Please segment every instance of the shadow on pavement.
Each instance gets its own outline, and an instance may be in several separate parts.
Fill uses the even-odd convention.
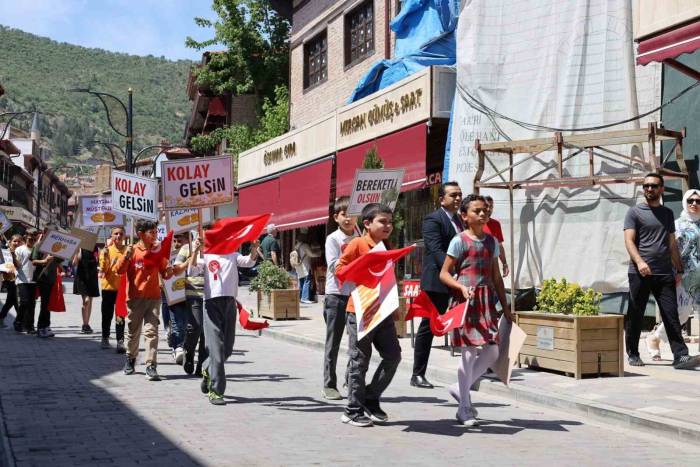
[[[558,432],[567,431],[566,426],[575,426],[582,425],[582,422],[562,420],[525,420],[521,419],[501,420],[497,421],[491,420],[479,419],[480,425],[475,427],[466,427],[461,425],[454,419],[443,419],[439,420],[402,420],[394,422],[389,422],[385,425],[401,426],[405,426],[403,431],[446,436],[461,436],[466,433],[472,432],[477,433],[500,435],[513,435],[527,429],[532,430],[554,431]]]
[[[0,413],[6,426],[12,459],[18,465],[48,465],[55,467],[66,465],[92,465],[100,463],[113,463],[121,465],[175,465],[192,466],[201,464],[132,409],[107,389],[123,390],[133,385],[133,378],[146,379],[138,374],[128,378],[102,378],[120,372],[125,358],[111,350],[99,350],[99,339],[96,335],[70,336],[66,328],[58,329],[56,338],[43,340],[34,336],[17,334],[11,329],[0,330]],[[148,390],[139,389],[148,397]]]

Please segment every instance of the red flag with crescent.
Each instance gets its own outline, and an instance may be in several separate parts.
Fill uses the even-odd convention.
[[[128,285],[126,274],[121,274],[120,283],[117,292],[115,307],[115,316],[123,318],[127,317],[128,313],[126,302],[127,289]]]
[[[270,326],[267,320],[256,319],[251,317],[251,313],[243,307],[243,306],[240,302],[236,301],[237,307],[239,314],[239,322],[242,327],[247,330],[252,330],[254,331],[264,329]]]
[[[418,296],[412,299],[405,317],[406,322],[416,317],[431,318],[434,316],[440,316],[434,305],[425,291],[421,290]]]
[[[407,247],[399,249],[378,251],[371,251],[361,256],[339,270],[336,270],[336,277],[341,284],[347,281],[370,288],[375,288],[381,281],[385,273],[390,270],[392,271],[397,260],[411,252],[416,246],[412,245]]]
[[[265,214],[261,215],[220,219],[216,221],[212,228],[207,230],[205,237],[204,254],[216,254],[223,255],[235,252],[243,243],[257,239],[271,218],[272,214]]]
[[[466,301],[455,306],[442,315],[437,314],[437,309],[430,320],[430,326],[432,333],[436,336],[442,336],[454,329],[458,329],[464,326],[467,311],[469,305],[469,301]]]

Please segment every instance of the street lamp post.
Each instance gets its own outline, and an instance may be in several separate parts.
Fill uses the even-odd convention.
[[[117,134],[126,138],[126,155],[125,159],[126,171],[132,173],[134,168],[133,163],[133,92],[132,88],[128,88],[128,99],[126,105],[118,98],[111,94],[103,92],[93,91],[88,88],[74,88],[69,90],[71,92],[78,92],[90,94],[98,98],[102,103],[107,115],[107,119],[110,126]],[[110,106],[108,102],[116,103],[118,108],[120,108],[124,113],[125,118],[124,127],[116,128],[114,119],[115,115],[110,111]]]

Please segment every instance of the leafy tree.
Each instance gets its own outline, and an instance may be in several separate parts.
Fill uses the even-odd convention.
[[[223,46],[224,51],[212,54],[209,63],[194,70],[199,85],[208,85],[215,94],[225,94],[229,92],[236,94],[253,93],[260,97],[274,98],[275,90],[279,85],[286,85],[289,67],[289,39],[290,23],[273,10],[268,0],[213,0],[212,8],[218,16],[218,20],[212,21],[200,17],[194,18],[197,26],[214,29],[214,38],[199,42],[188,36],[186,46],[199,50],[216,45]]]

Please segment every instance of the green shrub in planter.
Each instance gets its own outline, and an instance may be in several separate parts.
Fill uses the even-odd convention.
[[[582,316],[591,316],[598,315],[600,310],[600,302],[602,298],[602,294],[596,292],[590,288],[585,290],[578,284],[574,283],[570,283],[565,279],[558,281],[555,279],[548,279],[543,282],[542,288],[536,299],[536,305],[535,309],[539,311],[553,313],[570,314]]]
[[[287,272],[270,261],[264,261],[257,267],[258,275],[250,282],[250,290],[255,291],[259,291],[265,294],[269,294],[271,290],[278,289],[288,289],[290,286],[290,277]]]

